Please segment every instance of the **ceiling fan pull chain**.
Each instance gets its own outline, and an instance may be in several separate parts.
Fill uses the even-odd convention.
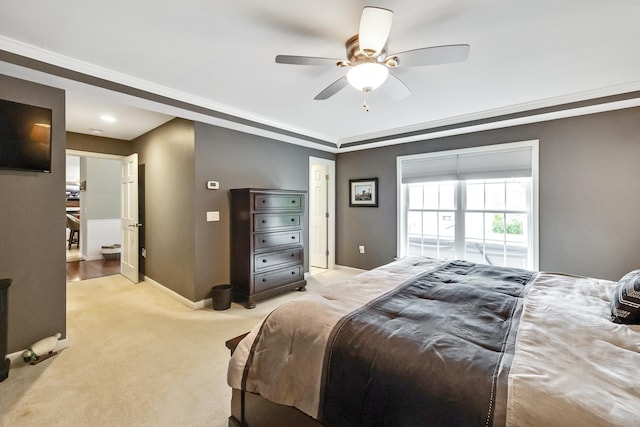
[[[368,91],[364,91],[365,96],[364,97],[363,103],[363,107],[366,112],[369,112],[369,107],[367,101],[367,95]]]

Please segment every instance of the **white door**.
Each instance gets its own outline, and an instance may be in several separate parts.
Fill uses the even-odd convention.
[[[310,199],[309,203],[310,215],[309,219],[310,223],[310,263],[311,267],[324,268],[328,268],[328,185],[329,175],[328,166],[324,164],[311,164],[310,169],[311,176],[310,183]]]
[[[123,159],[121,165],[121,195],[122,199],[121,206],[121,220],[122,240],[121,263],[121,273],[134,283],[139,283],[139,235],[138,228],[142,225],[138,223],[138,157],[137,153]]]

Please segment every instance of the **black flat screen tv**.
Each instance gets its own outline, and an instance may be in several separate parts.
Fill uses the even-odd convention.
[[[51,136],[52,110],[48,109],[0,99],[0,168],[5,169],[24,170],[51,173]]]

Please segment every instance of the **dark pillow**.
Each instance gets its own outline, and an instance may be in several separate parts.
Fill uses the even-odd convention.
[[[613,322],[627,324],[640,324],[640,270],[636,270],[628,273],[619,281],[612,294],[611,301],[611,318]]]

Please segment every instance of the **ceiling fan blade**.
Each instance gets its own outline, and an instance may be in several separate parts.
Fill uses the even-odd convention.
[[[325,100],[329,98],[334,95],[348,85],[348,82],[345,75],[331,84],[322,91],[319,94],[315,96],[314,100]]]
[[[368,56],[373,57],[379,54],[383,49],[387,41],[391,27],[394,13],[390,10],[376,7],[365,7],[362,13],[360,23],[358,36],[360,49]]]
[[[336,66],[341,60],[337,59],[318,57],[299,56],[285,55],[277,55],[274,62],[281,64],[306,65],[319,66]]]
[[[421,48],[398,53],[393,55],[388,56],[398,58],[398,66],[404,67],[407,66],[420,66],[437,65],[464,61],[469,57],[470,47],[468,44],[460,44],[456,45],[449,45]]]
[[[402,100],[406,98],[411,95],[411,91],[402,80],[395,75],[390,72],[388,78],[384,85],[382,85],[381,89],[384,88],[384,93],[390,97],[395,100]]]

